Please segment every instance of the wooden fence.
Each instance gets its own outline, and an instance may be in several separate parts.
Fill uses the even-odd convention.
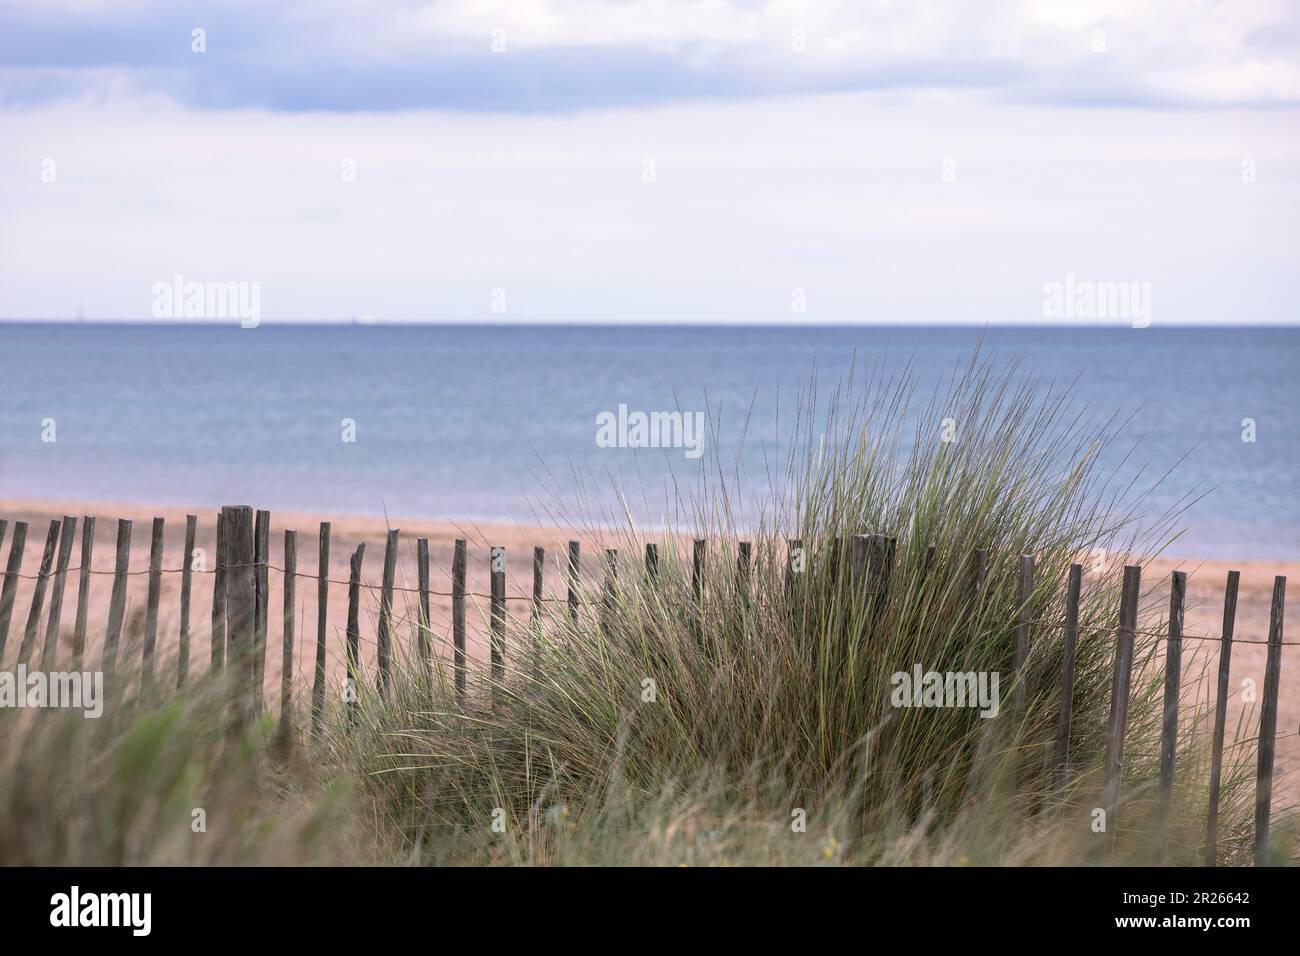
[[[110,675],[115,670],[123,631],[128,575],[148,574],[143,640],[142,681],[154,682],[162,575],[181,574],[176,685],[185,686],[191,661],[191,592],[194,573],[213,574],[209,668],[239,667],[239,709],[245,717],[262,710],[269,608],[268,572],[283,574],[283,623],[280,718],[285,729],[291,724],[297,578],[316,579],[317,618],[311,714],[313,732],[319,729],[325,702],[329,585],[347,585],[346,676],[354,692],[360,679],[360,601],[362,589],[379,590],[376,654],[381,692],[392,680],[394,591],[410,591],[418,596],[418,651],[421,659],[432,661],[430,595],[451,597],[452,664],[456,699],[463,704],[467,693],[466,603],[470,596],[489,600],[489,664],[494,686],[506,678],[506,602],[529,600],[531,623],[538,624],[544,601],[562,601],[576,624],[581,602],[581,545],[577,540],[567,543],[567,591],[563,599],[543,596],[545,549],[533,548],[531,595],[506,595],[506,548],[489,548],[490,591],[481,595],[466,588],[468,542],[455,539],[449,593],[430,590],[428,538],[417,538],[417,589],[395,587],[399,531],[387,532],[380,586],[363,584],[364,542],[351,554],[347,581],[330,579],[331,524],[320,523],[318,573],[298,572],[296,531],[284,531],[284,567],[274,567],[269,561],[270,513],[245,506],[226,506],[216,515],[216,561],[211,569],[194,567],[197,515],[186,516],[182,567],[163,569],[164,518],[153,518],[147,571],[130,571],[132,521],[118,519],[113,570],[93,569],[95,517],[83,518],[79,564],[71,567],[77,520],[71,516],[51,521],[36,575],[21,574],[28,525],[15,521],[0,594],[0,664],[5,657],[19,578],[35,580],[16,662],[26,665],[37,648],[43,611],[47,618],[40,646],[40,668],[54,670],[66,584],[75,572],[78,596],[72,639],[72,669],[83,668],[91,574],[113,575],[100,670]],[[1205,864],[1214,867],[1219,852],[1218,822],[1231,655],[1234,642],[1268,645],[1257,742],[1254,859],[1260,865],[1268,859],[1281,656],[1282,640],[1286,577],[1275,577],[1267,642],[1234,639],[1239,571],[1227,573],[1221,636],[1189,635],[1183,629],[1186,574],[1172,572],[1167,633],[1144,631],[1137,627],[1141,567],[1124,568],[1105,747],[1103,805],[1111,833],[1119,802],[1136,635],[1164,641],[1165,664],[1158,800],[1167,815],[1172,793],[1179,721],[1182,643],[1186,638],[1219,642]],[[1083,567],[1075,563],[1068,569],[1062,622],[1034,620],[1029,613],[1036,569],[1033,555],[1022,555],[1018,579],[1020,615],[1016,626],[1010,703],[1012,714],[1024,714],[1026,687],[1021,678],[1035,632],[1048,627],[1062,630],[1061,698],[1053,757],[1056,780],[1062,787],[1069,778],[1071,721]],[[886,597],[896,540],[883,535],[854,535],[848,549],[849,570],[877,609]],[[691,592],[697,604],[704,596],[707,540],[695,539],[690,553]],[[977,596],[985,586],[989,552],[975,549],[968,558],[968,587]],[[809,566],[803,541],[789,540],[785,576],[787,587]],[[753,564],[750,542],[737,542],[737,578],[747,584]],[[605,605],[617,582],[617,551],[605,551]],[[654,579],[660,574],[659,545],[645,544],[644,573]],[[837,563],[843,550],[837,538],[830,558]],[[0,518],[0,549],[10,524]],[[932,546],[924,554],[927,568],[935,560]]]

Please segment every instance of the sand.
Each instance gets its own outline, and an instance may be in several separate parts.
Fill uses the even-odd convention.
[[[332,678],[342,676],[349,557],[360,542],[366,542],[364,581],[380,583],[386,528],[402,528],[395,582],[399,590],[394,599],[395,634],[405,646],[417,615],[415,541],[420,536],[430,540],[432,630],[449,647],[451,623],[450,574],[454,539],[464,537],[469,542],[467,627],[469,654],[480,659],[487,656],[488,599],[488,547],[496,544],[507,548],[509,597],[511,614],[527,614],[534,546],[546,548],[546,596],[564,598],[566,542],[575,536],[583,540],[585,579],[599,574],[599,540],[563,529],[501,524],[464,524],[415,518],[344,516],[280,512],[272,514],[271,564],[283,568],[283,531],[298,529],[298,572],[315,575],[318,567],[318,530],[322,519],[331,521],[328,666]],[[1300,581],[1300,562],[1227,561],[1160,558],[1144,569],[1144,585],[1163,580],[1175,569],[1189,574],[1184,649],[1185,668],[1205,675],[1197,694],[1212,700],[1222,622],[1224,584],[1229,567],[1241,571],[1235,638],[1263,642],[1267,637],[1274,575]],[[205,550],[209,567],[214,553],[215,509],[156,508],[100,502],[0,499],[0,516],[11,523],[1,552],[7,559],[15,520],[29,523],[22,573],[36,575],[50,521],[65,515],[97,515],[93,568],[110,572],[113,566],[117,518],[133,520],[131,571],[147,570],[151,519],[157,515],[167,520],[163,568],[181,568],[186,513],[199,515],[197,546]],[[1278,720],[1278,798],[1288,802],[1300,795],[1300,737],[1300,647],[1284,647]],[[297,579],[294,672],[308,679],[313,670],[317,627],[317,581],[301,577]],[[207,668],[213,575],[195,574],[192,595],[191,668]],[[91,580],[87,634],[87,661],[97,663],[101,657],[113,575],[93,574]],[[269,575],[270,603],[267,667],[267,688],[278,686],[282,643],[283,576],[273,570]],[[159,631],[160,654],[173,656],[178,644],[180,573],[163,574]],[[1234,644],[1229,688],[1237,695],[1249,677],[1262,689],[1266,648],[1261,644]],[[34,581],[21,580],[1,667],[13,667],[26,625]],[[148,574],[137,573],[128,578],[128,632],[140,633],[147,593]],[[377,591],[363,591],[361,632],[364,658],[373,660],[379,600]],[[59,660],[68,660],[77,603],[76,574],[67,581],[61,621]],[[50,595],[38,627],[37,656],[44,640]],[[1236,697],[1230,708],[1229,735],[1242,708]],[[70,564],[79,564],[81,526]],[[167,675],[174,680],[175,664],[169,661]],[[1192,640],[1191,635],[1211,636],[1215,640]],[[139,655],[138,646],[123,652]],[[1257,721],[1257,708],[1247,714]]]

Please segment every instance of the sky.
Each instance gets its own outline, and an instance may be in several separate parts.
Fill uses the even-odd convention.
[[[141,0],[0,0],[0,319],[169,319],[158,290],[175,282],[255,285],[261,320],[574,322],[1035,323],[1067,320],[1047,309],[1048,289],[1122,284],[1142,292],[1140,313],[1074,317],[1124,323],[1296,323],[1300,284],[1300,4],[1289,2],[736,2],[571,2],[156,2]]]

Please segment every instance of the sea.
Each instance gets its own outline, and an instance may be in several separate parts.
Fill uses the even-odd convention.
[[[627,518],[646,525],[678,521],[701,481],[759,498],[789,458],[800,405],[814,384],[822,401],[837,383],[850,394],[867,372],[913,375],[917,396],[925,396],[974,355],[1033,379],[1041,393],[1068,388],[1067,404],[1082,415],[1122,422],[1118,439],[1105,447],[1098,466],[1114,483],[1150,485],[1142,505],[1153,516],[1176,509],[1181,535],[1170,552],[1202,558],[1300,559],[1300,327],[708,326],[269,324],[260,325],[69,322],[0,322],[0,496],[216,507],[231,503],[283,510],[535,523]],[[684,429],[704,420],[702,441],[671,448],[636,447],[636,413],[679,412]]]

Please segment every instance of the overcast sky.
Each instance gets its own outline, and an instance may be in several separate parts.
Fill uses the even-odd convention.
[[[567,321],[1044,322],[1044,284],[1075,280],[1150,282],[1152,324],[1295,322],[1300,295],[1300,4],[1290,2],[1142,3],[624,2],[180,2],[0,0],[0,318],[150,318],[155,283],[174,280],[259,282],[263,319]]]

